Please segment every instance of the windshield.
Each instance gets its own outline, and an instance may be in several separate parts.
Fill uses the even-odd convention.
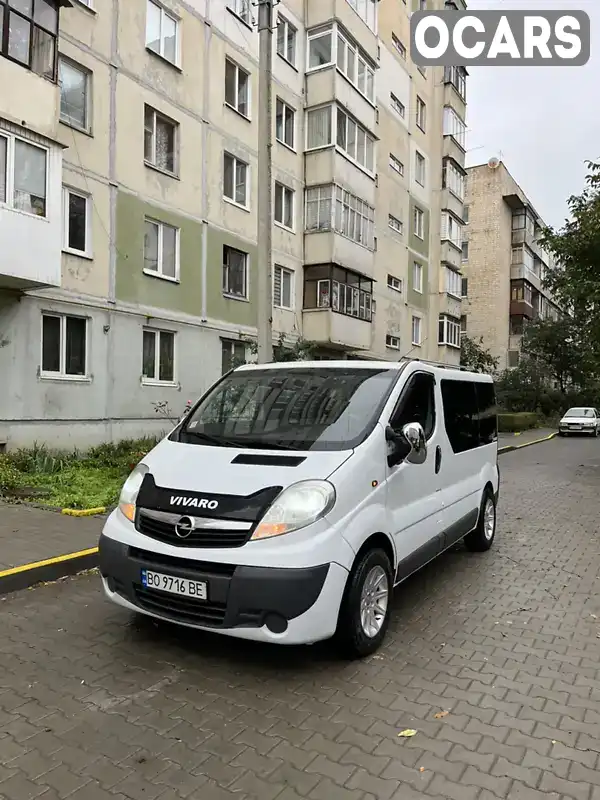
[[[190,414],[175,437],[182,442],[217,446],[246,447],[261,449],[332,450],[351,449],[361,443],[372,430],[399,374],[398,370],[379,368],[324,368],[267,369],[232,372],[212,389]]]
[[[565,417],[593,417],[594,413],[593,409],[589,408],[571,408],[566,412]]]

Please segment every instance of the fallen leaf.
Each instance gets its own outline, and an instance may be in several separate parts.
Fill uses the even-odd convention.
[[[417,731],[413,729],[405,729],[398,734],[398,737],[408,738],[412,737],[416,735]]]
[[[446,717],[449,713],[449,711],[445,710],[434,714],[434,718],[436,719],[440,719]]]
[[[424,772],[425,771],[425,767],[421,766],[419,770],[420,772]]]
[[[552,744],[554,745],[558,742],[556,740],[552,740]]]

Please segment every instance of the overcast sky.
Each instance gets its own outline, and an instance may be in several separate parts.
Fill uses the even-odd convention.
[[[580,193],[586,173],[584,161],[600,159],[600,0],[467,0],[469,10],[475,11],[485,9],[562,10],[575,9],[587,11],[591,19],[591,58],[587,65],[580,67],[474,67],[469,70],[467,165],[483,164],[492,156],[500,157],[547,224],[561,227],[568,212],[566,200],[569,195]]]

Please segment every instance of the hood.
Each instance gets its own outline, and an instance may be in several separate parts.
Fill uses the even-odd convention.
[[[283,488],[305,479],[326,479],[350,457],[353,451],[282,451],[227,447],[220,447],[174,442],[164,439],[142,460],[148,467],[156,485],[164,488],[213,494],[245,496],[259,492],[267,487],[279,486]]]

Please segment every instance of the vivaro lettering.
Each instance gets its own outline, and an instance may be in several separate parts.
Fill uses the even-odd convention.
[[[202,508],[213,510],[217,509],[219,504],[217,500],[208,500],[204,498],[189,498],[181,496],[170,496],[170,504],[180,506]]]

